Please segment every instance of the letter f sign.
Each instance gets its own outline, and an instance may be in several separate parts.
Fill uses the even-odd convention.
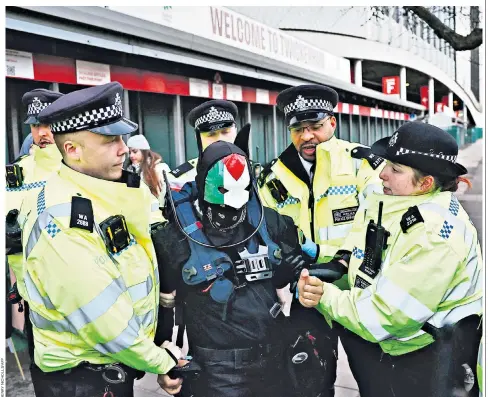
[[[397,76],[392,76],[390,77],[383,77],[383,93],[388,95],[399,94],[399,77]]]

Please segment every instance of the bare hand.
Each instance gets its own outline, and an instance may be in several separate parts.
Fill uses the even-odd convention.
[[[172,379],[166,374],[160,374],[157,379],[158,383],[162,389],[171,395],[175,395],[181,391],[183,380],[182,378]],[[189,362],[186,360],[179,359],[177,367],[182,367]]]
[[[315,307],[319,303],[321,298],[323,294],[323,287],[324,283],[318,278],[313,276],[309,276],[309,273],[307,269],[303,269],[301,272],[299,282],[298,280],[299,301],[303,306],[308,308]]]

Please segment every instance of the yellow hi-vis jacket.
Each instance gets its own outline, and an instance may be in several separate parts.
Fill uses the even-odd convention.
[[[295,148],[292,144],[281,154],[268,171],[263,170],[259,185],[259,193],[264,205],[274,209],[283,215],[287,215],[293,218],[295,224],[307,238],[311,239],[320,246],[317,262],[329,261],[340,248],[351,227],[357,207],[371,191],[382,191],[379,175],[384,163],[381,158],[371,155],[369,148],[333,137],[328,141],[319,144],[316,149],[316,163],[312,187]],[[353,157],[358,148],[368,154],[374,169],[367,159]],[[276,186],[281,183],[287,192],[277,201],[277,193],[281,188]]]
[[[473,314],[480,315],[482,310],[482,258],[476,230],[465,211],[451,192],[438,192],[417,196],[391,196],[375,194],[369,195],[357,214],[352,228],[343,248],[352,251],[348,274],[350,290],[342,291],[332,284],[324,283],[324,293],[317,308],[326,318],[334,320],[366,340],[380,344],[383,351],[392,355],[400,355],[417,350],[433,342],[433,337],[420,329],[427,322],[437,328],[456,323],[460,320]],[[366,233],[369,221],[377,223],[380,200],[384,202],[382,224],[390,233],[378,275],[373,279],[360,268],[364,258]]]
[[[59,171],[48,180],[39,194],[26,196],[26,203],[20,215],[23,222],[23,249],[25,258],[23,269],[24,297],[29,303],[35,346],[34,361],[45,373],[75,367],[84,361],[96,364],[123,363],[135,369],[161,374],[167,372],[176,364],[176,360],[166,349],[156,346],[153,341],[157,324],[159,297],[159,278],[156,258],[149,230],[152,196],[143,183],[140,188],[129,188],[125,184],[98,179],[82,174],[62,165]],[[124,215],[131,243],[123,250],[114,254],[108,252],[99,224],[113,215]],[[89,227],[89,216],[72,205],[78,196],[91,200],[94,222],[93,232],[82,228]]]
[[[11,188],[6,185],[6,214],[11,210],[16,209],[20,211],[24,197],[28,192],[35,191],[40,191],[49,175],[58,170],[61,165],[62,157],[55,144],[51,144],[42,149],[34,144],[34,151],[32,155],[26,156],[16,163],[22,167],[23,181],[23,185],[15,188]],[[17,279],[21,273],[22,261],[22,253],[8,255],[8,262]],[[22,285],[18,284],[19,292],[21,292]]]

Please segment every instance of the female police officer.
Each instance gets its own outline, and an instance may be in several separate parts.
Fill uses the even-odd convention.
[[[418,121],[401,126],[392,137],[379,140],[372,147],[373,153],[389,160],[381,174],[385,195],[371,194],[357,213],[352,230],[343,247],[351,251],[348,278],[351,289],[343,292],[331,284],[325,283],[303,271],[299,283],[300,302],[307,307],[315,307],[328,319],[333,319],[344,326],[340,334],[362,397],[377,396],[451,396],[453,387],[463,387],[463,363],[475,368],[480,335],[479,325],[482,308],[482,259],[476,231],[467,214],[453,194],[466,171],[456,160],[458,149],[456,142],[450,135],[436,127]],[[381,216],[380,201],[383,205],[381,225],[377,218]],[[443,389],[448,383],[450,391]]]

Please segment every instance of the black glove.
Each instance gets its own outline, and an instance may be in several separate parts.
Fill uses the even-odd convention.
[[[302,254],[300,249],[300,251],[295,251],[287,255],[282,259],[280,265],[276,268],[275,274],[273,278],[273,282],[276,288],[282,288],[290,283],[295,284],[295,288],[300,275],[302,268],[309,268],[312,262],[306,256]],[[292,289],[290,286],[290,292]]]
[[[312,264],[309,269],[309,275],[314,276],[318,278],[324,282],[332,283],[342,278],[344,274],[347,274],[348,268],[342,264],[339,260],[334,259],[329,262],[318,264]]]
[[[22,247],[21,230],[20,226],[18,222],[18,217],[19,211],[15,209],[9,211],[6,217],[6,247],[8,255],[22,252]]]

